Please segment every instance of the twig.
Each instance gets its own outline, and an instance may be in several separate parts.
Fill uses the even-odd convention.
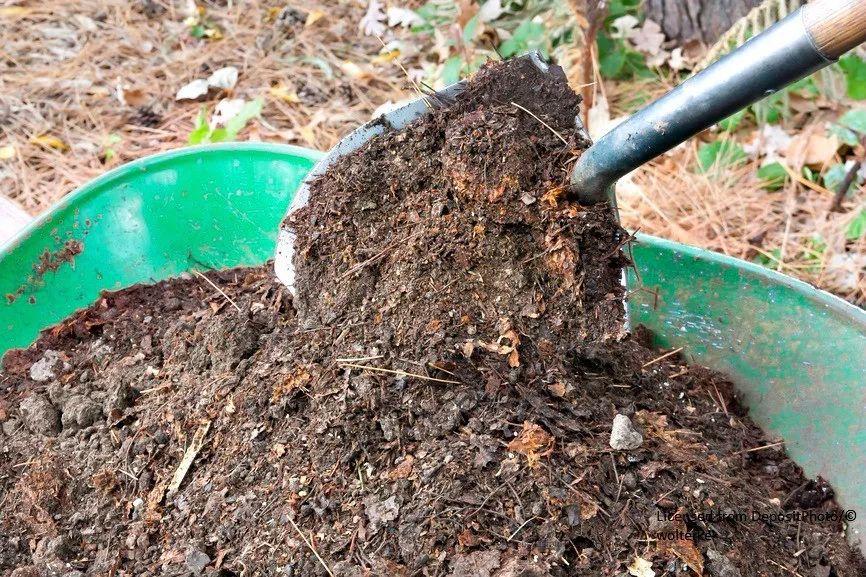
[[[735,455],[753,452],[762,450],[772,448],[779,446],[784,445],[784,441],[782,441],[749,449],[741,450],[732,454]]]
[[[186,450],[172,478],[167,490],[166,497],[171,498],[178,490],[197,455],[203,447],[205,438],[211,426],[211,421],[206,421],[204,424],[200,425],[194,434],[192,440]]]
[[[715,383],[712,384],[721,404],[721,407],[725,415],[729,417],[729,415],[726,404]]]
[[[356,357],[336,358],[335,361],[339,363],[343,363],[365,361],[376,360],[381,358],[385,355],[374,355],[376,356]]]
[[[837,189],[829,210],[832,212],[845,212],[842,203],[857,174],[862,166],[862,161],[856,160],[846,174],[843,180]]]
[[[439,379],[405,371],[399,370],[395,370],[379,367],[349,363],[340,363],[342,366],[352,368],[362,369],[387,373],[405,377],[411,377],[436,382],[452,384],[461,384],[461,381]]]
[[[290,524],[313,554],[326,571],[331,577],[334,577],[334,574],[330,568],[319,554],[312,544],[304,535],[296,524],[291,518],[292,517],[287,517]]]
[[[527,113],[533,117],[552,132],[555,135],[567,146],[569,142],[563,137],[554,129],[535,114],[529,110],[513,101],[511,101],[511,104]]]
[[[682,351],[685,348],[681,346],[658,357],[647,362],[643,364],[641,368],[646,368],[658,362],[678,353]]]
[[[801,574],[793,570],[770,559],[767,559],[769,563],[770,563],[788,572],[797,577],[804,577]]]
[[[424,94],[421,90],[418,84],[412,78],[407,70],[399,60],[400,59],[395,59],[396,64],[398,65],[417,93],[423,98]],[[376,37],[381,43],[383,48],[387,48],[387,45],[381,37],[377,33]],[[428,103],[426,99],[424,101],[428,108],[430,107],[429,101]]]
[[[237,311],[243,313],[242,309],[238,306],[236,302],[230,298],[227,294],[206,276],[200,272],[193,269],[192,272],[197,275],[203,279],[209,284],[231,304]]]
[[[360,270],[384,256],[391,250],[398,246],[406,243],[419,235],[415,234],[402,239],[392,242],[375,255],[351,267],[344,273],[336,279],[336,282],[340,282],[352,274]]]
[[[511,541],[525,526],[536,519],[536,517],[531,517],[522,523],[511,535],[507,537],[507,541]]]

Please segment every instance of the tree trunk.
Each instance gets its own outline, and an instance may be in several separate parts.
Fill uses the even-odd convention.
[[[714,42],[738,20],[744,16],[754,7],[760,4],[760,0],[646,0],[645,4],[648,18],[660,24],[664,33],[668,39],[677,41],[681,44],[687,41],[697,39],[709,45]]]

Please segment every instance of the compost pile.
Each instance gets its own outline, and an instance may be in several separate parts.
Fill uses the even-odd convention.
[[[400,132],[388,131],[334,166],[312,186],[310,205],[290,217],[297,234],[297,298],[272,278],[270,267],[219,272],[106,294],[91,308],[44,332],[33,348],[8,354],[0,387],[0,575],[224,575],[498,577],[670,575],[856,577],[866,568],[842,537],[843,520],[827,483],[809,478],[747,416],[726,378],[645,346],[646,339],[623,335],[623,291],[620,282],[628,239],[605,204],[583,209],[567,198],[567,169],[587,144],[573,127],[579,101],[556,66],[545,75],[526,59],[486,65],[454,102],[433,101],[431,114]]]

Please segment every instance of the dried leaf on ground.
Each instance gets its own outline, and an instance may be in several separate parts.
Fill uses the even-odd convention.
[[[42,135],[31,138],[31,143],[39,145],[46,148],[49,148],[61,151],[65,151],[69,150],[68,144],[56,136],[50,135]]]
[[[644,558],[638,556],[634,558],[627,568],[630,575],[637,577],[655,577],[656,573],[652,569],[652,563]]]
[[[534,467],[538,462],[540,458],[549,455],[553,449],[555,439],[540,426],[532,422],[526,421],[520,434],[508,444],[508,450],[524,455],[527,459],[530,467]]]
[[[207,85],[211,88],[227,90],[234,88],[237,83],[239,75],[239,72],[237,68],[233,66],[227,66],[219,69],[213,72],[207,79]]]
[[[196,79],[181,87],[177,92],[175,96],[175,100],[195,100],[207,94],[209,89],[208,81],[204,79]]]
[[[839,140],[836,135],[827,136],[814,132],[806,131],[793,137],[786,150],[786,158],[795,164],[817,167],[825,166],[832,163],[840,146]]]

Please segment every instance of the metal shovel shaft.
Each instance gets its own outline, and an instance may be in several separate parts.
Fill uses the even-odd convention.
[[[609,199],[615,180],[752,103],[832,63],[841,54],[814,38],[819,23],[825,25],[832,15],[856,26],[863,26],[863,0],[824,0],[801,8],[707,68],[691,77],[661,98],[635,114],[602,137],[578,159],[571,174],[572,189],[581,203],[591,204]],[[855,28],[843,48],[847,50],[864,39],[866,30]]]

